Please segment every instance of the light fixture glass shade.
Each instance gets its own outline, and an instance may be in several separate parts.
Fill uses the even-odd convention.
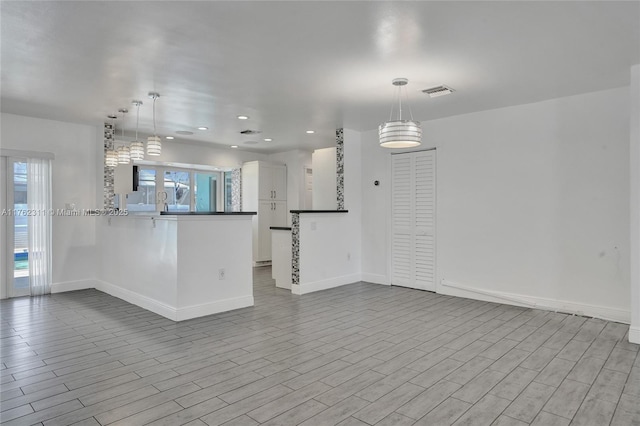
[[[421,143],[422,128],[419,122],[407,120],[397,120],[383,123],[379,127],[379,142],[381,147],[388,148],[407,148],[419,146]]]
[[[157,156],[161,155],[161,151],[162,147],[161,140],[158,136],[149,136],[147,142],[147,155],[153,156]]]
[[[108,167],[116,167],[118,164],[118,155],[117,151],[113,149],[110,149],[106,151],[105,156],[105,165]]]
[[[144,143],[136,140],[130,144],[130,156],[131,160],[135,161],[138,160],[144,160],[144,156],[145,152]]]
[[[130,151],[128,146],[122,146],[117,149],[118,162],[120,164],[129,164],[130,162]]]

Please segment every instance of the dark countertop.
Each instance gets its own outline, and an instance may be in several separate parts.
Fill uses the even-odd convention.
[[[166,212],[162,211],[159,215],[174,215],[178,216],[203,215],[222,215],[226,216],[237,215],[256,215],[256,212]]]
[[[287,231],[285,230],[291,231],[291,227],[281,227],[273,226],[269,228],[272,230],[283,230]]]
[[[290,213],[348,213],[348,210],[290,210]]]

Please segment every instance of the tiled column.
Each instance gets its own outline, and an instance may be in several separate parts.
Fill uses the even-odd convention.
[[[103,161],[104,172],[103,191],[104,209],[109,210],[114,209],[114,200],[115,196],[114,189],[114,167],[107,167]],[[107,150],[113,149],[114,137],[114,129],[112,123],[104,123],[104,143],[103,150],[105,159]]]
[[[242,211],[241,183],[241,170],[242,169],[238,168],[231,171],[232,185],[232,212],[238,212]]]
[[[300,229],[300,221],[298,213],[292,213],[292,225],[291,229],[292,235],[292,285],[298,285],[300,281],[299,276],[299,255],[300,243],[299,239]]]
[[[337,210],[344,210],[345,206],[344,201],[344,142],[343,129],[336,129],[336,159],[337,163],[336,165],[337,187]]]

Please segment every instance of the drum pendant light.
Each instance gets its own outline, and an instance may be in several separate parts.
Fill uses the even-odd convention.
[[[130,145],[130,157],[132,161],[144,160],[144,156],[145,152],[144,143],[138,140],[139,115],[139,109],[143,102],[135,99],[132,103],[137,108],[136,127],[135,139]]]
[[[408,85],[408,79],[404,78],[396,78],[391,83],[398,88],[398,116],[396,120],[393,120],[393,104],[392,107],[389,121],[384,123],[379,126],[379,142],[381,147],[388,148],[407,148],[419,146],[421,143],[422,130],[419,122],[413,120],[413,117],[409,106],[411,120],[402,120],[402,87]]]

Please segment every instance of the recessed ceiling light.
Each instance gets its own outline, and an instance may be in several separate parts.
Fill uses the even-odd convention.
[[[238,146],[237,145],[234,145],[230,146],[230,148],[238,148]]]
[[[316,132],[313,130],[307,130],[306,133],[309,134],[313,134]]]
[[[201,126],[197,128],[199,129],[197,130],[208,130],[208,127],[203,126]]]
[[[175,139],[174,138],[173,136],[166,136],[166,139],[171,140]]]
[[[249,117],[244,115],[238,115],[237,118],[241,120],[245,120],[249,119]]]
[[[266,142],[270,142],[273,140],[270,138],[265,138],[264,141]]]

